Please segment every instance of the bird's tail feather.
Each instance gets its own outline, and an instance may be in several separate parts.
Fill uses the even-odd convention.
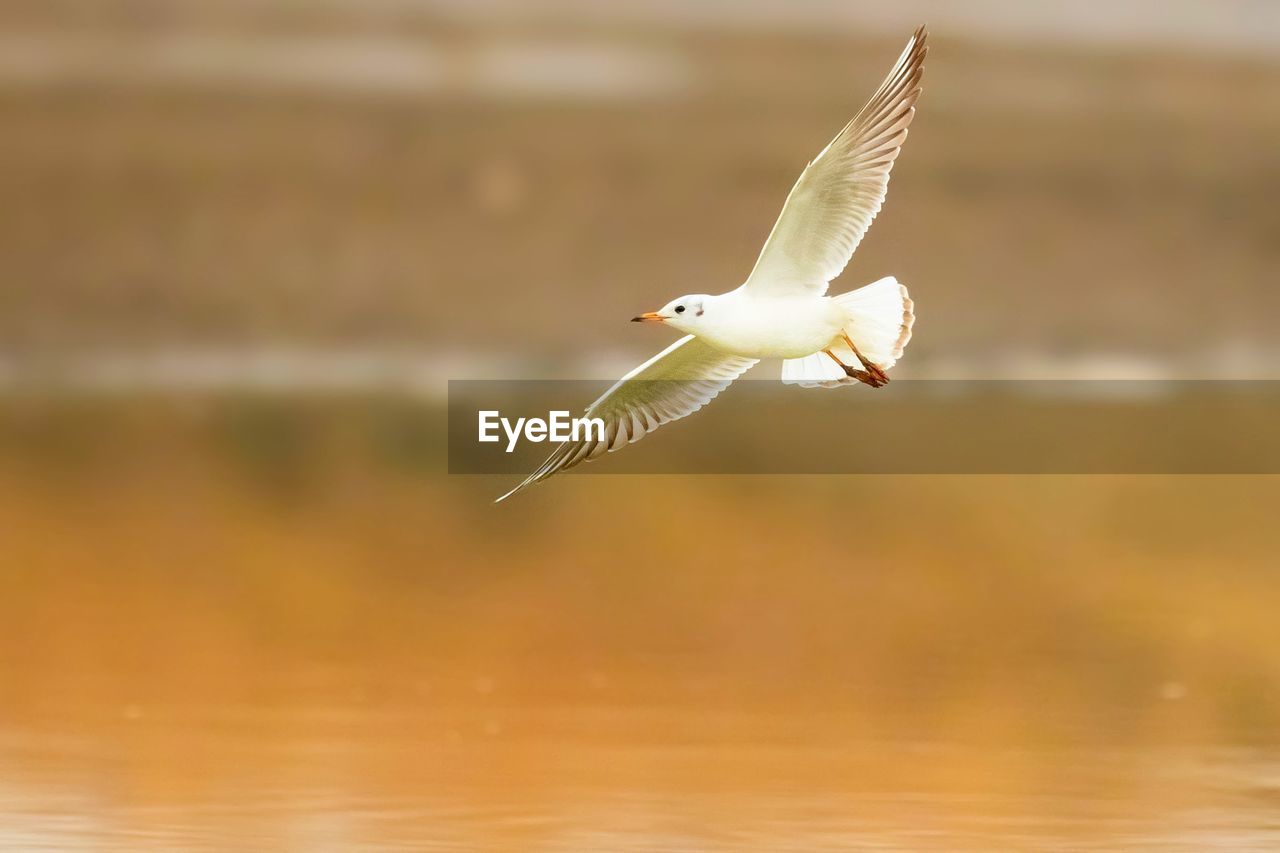
[[[856,290],[834,297],[835,301],[847,310],[849,319],[843,330],[868,360],[886,370],[895,364],[911,337],[914,320],[913,305],[906,288],[893,277],[886,277]],[[807,387],[834,387],[859,382],[849,376],[825,353],[819,352],[802,358],[784,360],[782,371],[782,382]],[[838,336],[830,349],[844,364],[859,368],[859,361],[842,338]]]

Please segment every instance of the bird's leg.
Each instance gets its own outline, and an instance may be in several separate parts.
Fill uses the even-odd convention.
[[[831,358],[843,369],[847,376],[855,378],[864,383],[876,388],[882,387],[888,379],[882,381],[869,371],[855,368],[845,364],[833,353],[828,349],[822,351]]]
[[[880,382],[880,386],[889,382],[889,378],[882,368],[866,359],[852,342],[848,335],[842,332],[841,336],[848,345],[865,369]]]

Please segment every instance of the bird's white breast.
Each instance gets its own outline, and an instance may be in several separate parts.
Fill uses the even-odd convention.
[[[817,352],[829,346],[847,320],[846,311],[829,298],[813,296],[774,298],[749,296],[741,291],[733,291],[718,298],[709,306],[697,335],[717,349],[739,355],[757,358],[797,358]]]

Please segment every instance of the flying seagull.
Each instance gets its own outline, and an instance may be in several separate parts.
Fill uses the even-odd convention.
[[[587,416],[605,421],[604,437],[592,434],[562,443],[544,463],[498,502],[563,470],[639,440],[659,426],[695,413],[761,358],[783,358],[782,382],[807,387],[830,387],[862,383],[878,388],[889,381],[885,372],[897,362],[911,336],[915,314],[907,290],[891,276],[835,297],[826,296],[830,281],[841,274],[883,203],[891,170],[913,120],[927,50],[924,26],[915,31],[891,71],[867,104],[806,167],[792,189],[748,279],[738,288],[718,295],[695,294],[678,297],[659,310],[638,315],[633,321],[663,323],[685,333],[684,337],[623,377],[585,411]]]

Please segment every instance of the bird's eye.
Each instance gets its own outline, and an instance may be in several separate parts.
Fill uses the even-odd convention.
[[[679,305],[674,309],[677,314],[683,313],[685,310],[685,306],[681,305]]]

